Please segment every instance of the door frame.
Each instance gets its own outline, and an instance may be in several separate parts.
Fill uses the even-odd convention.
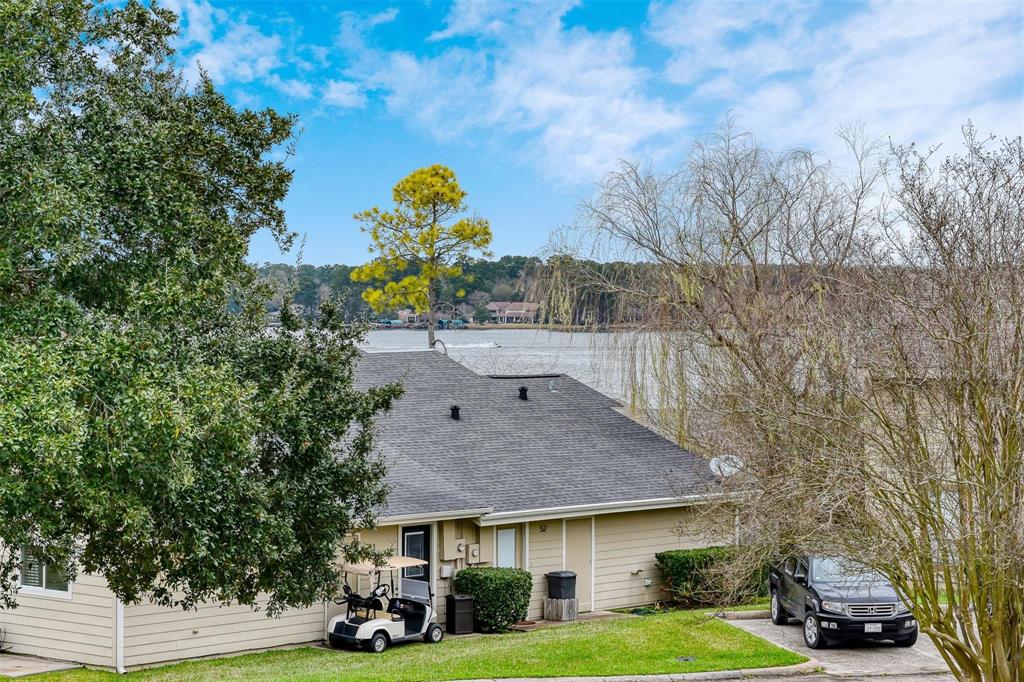
[[[437,553],[437,530],[435,522],[416,524],[398,525],[398,541],[397,554],[404,555],[405,549],[405,535],[407,530],[415,531],[424,530],[424,539],[427,544],[427,558],[428,564],[425,568],[425,575],[422,581],[427,582],[430,595],[436,594],[436,584],[438,568]],[[402,581],[406,579],[413,580],[422,580],[418,578],[406,578],[403,569],[399,572],[398,589],[400,596]]]

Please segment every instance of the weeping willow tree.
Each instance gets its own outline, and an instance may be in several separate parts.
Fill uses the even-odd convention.
[[[682,167],[663,175],[630,164],[607,176],[585,211],[579,239],[563,239],[561,257],[549,259],[545,280],[549,306],[563,320],[595,319],[586,308],[594,300],[615,301],[604,313],[607,322],[628,324],[608,346],[616,357],[634,407],[682,444],[699,453],[732,456],[740,471],[722,483],[740,493],[739,504],[708,509],[706,521],[719,527],[738,518],[740,546],[734,566],[720,577],[737,585],[752,565],[794,550],[848,556],[888,575],[959,680],[1024,680],[1024,460],[1020,451],[1024,409],[1024,154],[1020,140],[980,139],[967,127],[963,153],[938,161],[911,148],[881,148],[854,132],[844,134],[853,162],[846,172],[808,152],[768,153],[749,135],[727,124],[716,136],[696,144]]]

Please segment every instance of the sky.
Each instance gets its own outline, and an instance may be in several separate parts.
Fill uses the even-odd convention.
[[[287,162],[295,178],[285,206],[289,227],[306,239],[301,262],[356,264],[367,260],[366,242],[351,214],[375,205],[389,206],[392,185],[415,169],[440,162],[455,170],[472,211],[492,222],[494,255],[542,255],[551,232],[576,221],[579,202],[592,194],[601,177],[624,159],[667,171],[682,162],[694,141],[711,133],[730,115],[771,149],[810,148],[832,158],[843,152],[836,131],[845,124],[862,124],[869,135],[899,144],[955,146],[968,119],[983,133],[1007,136],[1024,134],[1024,2],[706,2],[558,0],[543,2],[470,1],[378,2],[162,0],[182,18],[176,49],[186,78],[195,83],[200,65],[234,105],[296,113],[299,133]],[[255,262],[297,262],[296,250],[283,255],[266,232],[252,239],[249,258]]]

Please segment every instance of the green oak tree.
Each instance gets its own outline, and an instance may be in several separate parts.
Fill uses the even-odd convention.
[[[436,306],[438,302],[438,287],[443,280],[461,276],[463,272],[461,261],[474,250],[489,256],[487,248],[492,239],[489,223],[484,219],[474,216],[451,221],[466,210],[465,199],[467,193],[460,186],[452,169],[437,164],[414,171],[393,187],[394,208],[387,212],[375,206],[354,216],[371,240],[369,251],[376,258],[351,272],[353,280],[358,282],[383,281],[382,287],[367,287],[362,296],[377,312],[405,305],[412,306],[418,312],[428,314],[428,347],[433,348],[436,342]],[[395,275],[411,268],[411,272],[396,280]],[[460,290],[455,294],[460,297],[465,293]]]
[[[270,154],[290,143],[294,120],[271,111],[236,110],[204,76],[193,88],[182,82],[169,45],[178,27],[173,13],[133,1],[111,7],[80,0],[11,0],[0,4],[0,414],[0,606],[15,606],[19,555],[23,546],[68,574],[101,572],[120,599],[189,607],[203,600],[265,604],[268,612],[317,602],[337,594],[339,554],[360,558],[368,552],[347,539],[355,528],[370,524],[386,493],[382,464],[372,454],[373,419],[400,393],[395,385],[364,393],[352,387],[356,335],[325,305],[315,325],[299,322],[285,310],[281,332],[264,332],[265,292],[245,259],[251,235],[267,228],[283,247],[291,243],[281,207],[292,173]]]

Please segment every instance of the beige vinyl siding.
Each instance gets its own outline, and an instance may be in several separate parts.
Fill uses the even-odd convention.
[[[12,653],[24,654],[70,661],[96,666],[111,667],[114,663],[114,616],[115,600],[104,579],[98,576],[80,574],[71,587],[71,599],[18,594],[18,609],[0,611],[0,624],[7,632],[6,642]]]
[[[702,547],[708,545],[695,530],[679,534],[680,529],[688,527],[692,512],[686,509],[658,510],[601,515],[595,516],[595,609],[619,608],[650,603],[664,597],[659,573],[654,556],[657,552],[670,549]],[[652,586],[644,586],[644,579],[652,580]]]
[[[399,526],[395,525],[383,526],[370,530],[360,531],[359,536],[361,542],[370,545],[378,551],[390,550],[395,554],[400,554]],[[350,576],[349,577],[351,587],[357,594],[367,595],[373,587],[370,576]],[[389,577],[386,572],[382,574],[382,579],[386,581]],[[395,575],[396,587],[399,580],[398,571]]]
[[[439,623],[446,623],[446,607],[445,596],[450,593],[454,593],[454,575],[467,566],[488,566],[492,557],[492,546],[493,528],[481,528],[471,519],[456,519],[437,522],[437,546],[434,551],[434,557],[445,557],[445,546],[458,540],[463,540],[465,544],[464,557],[438,561],[435,604]],[[467,561],[470,546],[480,544],[481,557],[484,561],[472,564]],[[450,566],[452,570],[452,578],[440,578],[440,566]]]
[[[453,591],[453,579],[441,579],[439,576],[436,581],[435,603],[435,607],[437,615],[437,622],[444,624],[446,621],[446,595]]]
[[[533,583],[528,614],[528,619],[538,619],[543,617],[543,600],[547,593],[546,572],[561,570],[563,566],[563,525],[561,520],[526,523],[528,530],[528,541],[527,548],[529,563],[528,570],[532,573]]]
[[[359,532],[359,538],[361,542],[370,545],[379,551],[389,550],[397,551],[399,540],[399,526],[395,525],[389,525],[367,530],[363,530]]]
[[[325,606],[318,605],[305,609],[290,610],[275,618],[268,618],[264,610],[255,611],[247,606],[234,606],[202,605],[195,610],[185,611],[149,604],[124,606],[124,663],[128,668],[181,659],[217,655],[320,640],[323,636]],[[259,605],[264,608],[267,600],[260,600]]]
[[[323,639],[327,620],[344,610],[332,602],[315,605],[306,609],[291,609],[275,618],[268,618],[263,608],[267,601],[263,599],[259,601],[261,608],[258,612],[246,606],[203,605],[192,611],[184,611],[151,605],[128,605],[124,607],[125,666],[130,668],[183,659],[226,654],[258,649],[319,641]],[[359,539],[379,549],[394,549],[397,545],[397,525],[361,531]],[[352,588],[365,590],[368,584],[365,577],[353,583]]]

